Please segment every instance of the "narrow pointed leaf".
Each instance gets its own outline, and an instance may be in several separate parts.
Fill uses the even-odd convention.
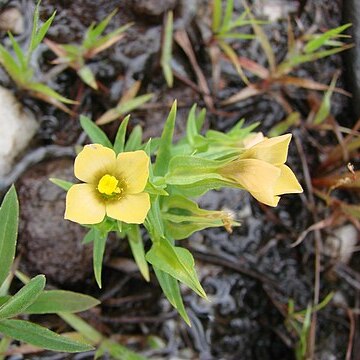
[[[23,341],[32,345],[42,348],[55,351],[70,352],[72,353],[93,350],[92,346],[87,344],[78,342],[57,334],[48,329],[33,323],[27,321],[21,320],[8,319],[0,321],[0,333],[15,339],[19,341]]]
[[[205,292],[200,284],[196,274],[194,260],[192,255],[187,249],[171,245],[167,239],[163,238],[158,242],[154,243],[152,247],[146,256],[147,261],[151,263],[152,265],[157,267],[188,286],[201,297],[207,298]]]
[[[140,232],[139,226],[135,225],[131,225],[133,226],[129,226],[126,232],[127,234],[132,253],[141,273],[147,282],[150,280],[148,264],[145,258],[145,254],[143,242]]]
[[[175,100],[171,109],[165,124],[162,134],[159,148],[154,167],[154,175],[159,176],[163,176],[166,174],[171,156],[171,150],[174,130],[176,117],[177,102]]]
[[[68,191],[72,185],[74,185],[73,183],[65,180],[54,178],[50,178],[49,180],[54,184],[66,191]]]
[[[42,291],[35,301],[28,307],[26,309],[23,313],[30,314],[46,314],[62,312],[74,313],[84,311],[89,309],[101,303],[96,299],[90,296],[70,291],[56,290],[51,290],[49,291]]]
[[[22,288],[4,304],[0,308],[0,322],[1,320],[16,316],[24,312],[38,297],[45,286],[45,275],[38,275]]]
[[[7,277],[14,259],[18,229],[19,207],[16,191],[14,186],[12,186],[5,196],[1,207],[0,208],[0,265],[0,287]]]
[[[190,320],[184,306],[182,298],[178,281],[173,277],[167,273],[162,271],[155,266],[153,266],[156,276],[163,291],[166,297],[171,304],[179,313],[186,323],[191,326]]]
[[[169,11],[167,15],[162,45],[161,64],[163,70],[164,76],[168,86],[171,88],[173,85],[173,75],[171,67],[172,53],[173,31],[173,12]]]
[[[81,115],[80,118],[80,122],[83,129],[89,137],[90,139],[93,143],[97,143],[112,149],[112,145],[110,141],[106,135],[96,124],[91,121],[88,117]]]
[[[93,267],[96,281],[100,289],[102,286],[102,282],[101,278],[102,272],[102,266],[107,236],[102,236],[99,231],[95,231],[95,236],[93,248]]]
[[[127,127],[130,117],[130,115],[127,115],[122,121],[118,129],[115,139],[114,146],[114,150],[116,154],[118,154],[124,151],[125,141]]]
[[[136,125],[138,126],[135,126],[131,133],[125,146],[125,151],[134,151],[140,149],[142,141],[142,129],[140,125]]]

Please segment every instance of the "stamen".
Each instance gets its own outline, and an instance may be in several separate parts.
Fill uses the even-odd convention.
[[[103,194],[110,196],[116,194],[120,194],[121,190],[118,186],[119,181],[114,176],[107,174],[100,179],[100,180],[97,187],[98,191]]]

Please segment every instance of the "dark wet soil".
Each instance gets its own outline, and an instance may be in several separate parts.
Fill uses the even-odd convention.
[[[193,325],[188,328],[163,297],[154,277],[148,285],[135,269],[126,240],[110,239],[113,249],[104,266],[104,286],[101,292],[96,288],[91,269],[91,247],[80,245],[85,232],[81,227],[63,220],[65,194],[49,182],[48,177],[72,178],[71,160],[56,158],[36,165],[22,175],[17,184],[21,205],[20,247],[24,269],[30,273],[46,273],[50,285],[85,292],[100,298],[103,305],[82,316],[105,335],[112,336],[153,359],[262,359],[295,359],[294,350],[298,337],[285,324],[286,309],[289,299],[294,299],[297,310],[305,309],[313,297],[315,250],[315,237],[311,232],[302,244],[294,248],[290,247],[300,234],[317,220],[327,217],[330,210],[316,199],[317,219],[309,203],[311,196],[305,186],[304,165],[296,143],[292,141],[288,162],[306,189],[303,196],[284,196],[276,210],[260,205],[246,193],[226,190],[209,194],[200,201],[202,206],[213,209],[228,208],[235,211],[242,225],[230,235],[223,229],[210,229],[194,235],[182,243],[194,253],[201,281],[211,301],[205,302],[184,288],[184,301]],[[152,103],[133,113],[130,128],[140,123],[144,128],[144,139],[159,135],[171,103],[177,97],[179,105],[177,136],[183,132],[187,113],[194,102],[205,107],[201,92],[180,79],[185,78],[196,84],[196,77],[186,57],[179,47],[174,46],[174,62],[182,77],[177,78],[173,89],[167,88],[159,64],[163,14],[170,8],[175,10],[175,29],[187,28],[202,70],[211,85],[211,66],[207,49],[200,35],[202,26],[209,22],[209,4],[205,1],[103,1],[87,0],[81,2],[42,0],[41,13],[45,19],[57,8],[57,15],[48,37],[63,43],[79,41],[86,28],[93,21],[99,21],[117,7],[118,11],[110,25],[111,29],[135,20],[134,26],[127,32],[125,39],[91,61],[90,65],[101,85],[101,91],[95,92],[83,85],[73,72],[68,70],[51,80],[56,89],[66,96],[77,99],[80,103],[74,110],[95,119],[116,103],[123,92],[136,80],[142,80],[141,93],[154,92]],[[359,281],[350,281],[359,278],[358,256],[355,252],[351,265],[341,265],[333,259],[321,255],[320,300],[333,290],[340,301],[331,303],[318,313],[316,359],[345,359],[351,326],[347,312],[347,307],[358,307]],[[221,89],[212,93],[216,110],[208,109],[207,126],[225,131],[242,117],[249,123],[260,122],[259,130],[266,132],[288,115],[286,109],[269,95],[255,97],[223,109],[219,102],[244,87],[233,69],[224,62]],[[323,155],[318,150],[336,144],[335,137],[328,133],[312,131],[303,126],[311,107],[311,99],[322,99],[318,93],[281,87],[278,91],[303,118],[302,125],[293,129],[294,136],[302,146],[310,174],[316,174]],[[78,119],[26,96],[22,101],[36,112],[41,126],[34,148],[51,145],[70,146],[83,141]],[[324,30],[341,24],[342,1],[294,1],[294,11],[289,15],[306,29]],[[297,74],[329,85],[335,71],[343,69],[342,56],[338,55],[299,67]],[[280,61],[286,52],[287,20],[266,25],[266,31]],[[332,113],[340,124],[351,127],[354,123],[348,98],[336,93],[332,99]],[[257,42],[246,42],[237,50],[243,56],[265,64],[265,58]],[[44,48],[39,55],[39,73],[50,70],[51,52]],[[150,350],[146,340],[150,335],[161,338],[164,345],[156,350]],[[12,1],[14,5],[25,11],[33,6],[29,1]],[[90,359],[94,354],[73,356],[59,355],[57,359]],[[118,124],[109,124],[103,128],[111,139],[114,135]],[[337,87],[347,87],[341,75]],[[353,194],[346,193],[346,197],[356,202]],[[0,78],[2,83],[9,85],[6,78]]]

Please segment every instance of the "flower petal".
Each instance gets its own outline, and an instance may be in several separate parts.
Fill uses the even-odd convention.
[[[275,194],[279,195],[287,193],[301,193],[304,191],[303,190],[297,179],[292,171],[288,166],[284,165],[280,165],[279,167],[281,171],[281,174],[275,186]]]
[[[241,158],[254,159],[262,160],[271,164],[276,165],[284,164],[287,160],[288,148],[292,135],[290,134],[283,135],[261,141],[246,151],[241,155]]]
[[[228,164],[220,171],[221,175],[236,182],[240,187],[245,189],[251,193],[257,200],[267,205],[276,206],[279,200],[277,195],[274,190],[277,182],[281,174],[281,170],[277,167],[261,160],[253,159],[239,159],[241,160],[234,161]]]
[[[143,191],[146,185],[149,175],[149,162],[150,160],[147,154],[144,151],[140,150],[139,151],[129,152],[124,152],[119,154],[116,161],[117,165],[116,168],[117,178],[121,178],[124,179],[127,185],[126,190],[126,194],[135,194],[139,193]]]
[[[123,198],[118,201],[114,201],[106,203],[106,212],[109,217],[131,224],[140,224],[144,222],[148,212],[150,208],[150,199],[149,194],[145,193],[139,193],[137,194],[127,195]]]
[[[74,172],[76,177],[80,180],[89,183],[94,183],[99,180],[100,176],[106,174],[111,174],[114,172],[114,168],[116,164],[116,157],[115,152],[111,149],[103,146],[99,144],[91,144],[85,146],[82,151],[78,154],[75,160],[74,167]]]
[[[95,224],[99,223],[104,219],[105,215],[105,204],[97,197],[93,186],[89,184],[78,184],[74,185],[68,190],[66,198],[66,208],[64,218],[80,224]]]

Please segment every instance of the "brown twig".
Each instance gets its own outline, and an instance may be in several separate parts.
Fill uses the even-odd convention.
[[[351,309],[350,308],[346,310],[349,318],[350,324],[349,338],[346,355],[346,360],[351,360],[352,350],[354,341],[355,329],[355,317]]]

